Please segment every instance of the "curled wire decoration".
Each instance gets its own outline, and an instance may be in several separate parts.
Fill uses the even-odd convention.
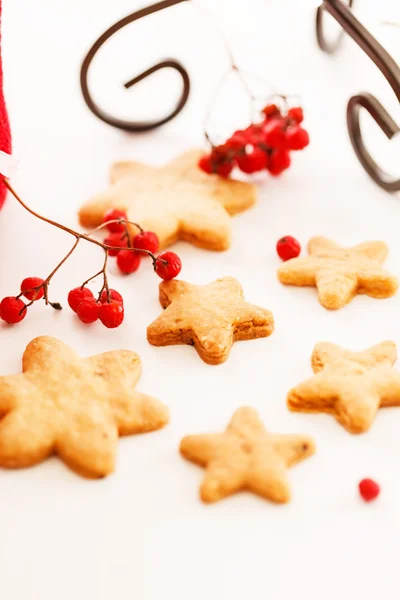
[[[124,87],[128,89],[161,69],[170,68],[178,72],[182,80],[182,87],[181,94],[175,107],[170,113],[156,120],[138,121],[128,121],[112,116],[99,107],[93,99],[88,86],[88,73],[91,62],[98,51],[109,38],[124,27],[137,20],[188,0],[163,0],[139,10],[121,19],[104,32],[93,45],[87,54],[81,66],[80,81],[83,97],[89,109],[102,121],[114,127],[131,132],[142,132],[156,128],[168,122],[181,112],[187,101],[190,89],[190,81],[188,73],[182,64],[174,59],[166,59],[156,64],[125,83]]]
[[[400,68],[390,55],[352,13],[352,0],[347,7],[341,0],[324,0],[317,10],[316,25],[317,40],[320,48],[325,52],[332,53],[338,48],[342,36],[334,43],[329,43],[324,36],[323,25],[323,15],[325,11],[332,16],[378,67],[387,80],[400,103]],[[400,191],[400,179],[392,176],[385,171],[377,164],[368,151],[364,143],[360,123],[360,115],[362,109],[366,110],[389,139],[400,133],[400,128],[384,107],[372,94],[364,92],[351,97],[347,106],[347,123],[350,139],[357,157],[368,174],[380,187],[390,192]]]

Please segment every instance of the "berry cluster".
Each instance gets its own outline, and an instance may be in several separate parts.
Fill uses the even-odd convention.
[[[42,299],[44,295],[45,285],[45,281],[38,277],[28,277],[23,280],[21,284],[21,293],[17,296],[8,296],[2,299],[0,303],[0,318],[8,324],[15,324],[23,320],[26,316],[28,307],[32,305],[36,301]],[[52,306],[57,309],[62,307],[56,303],[52,304]],[[30,302],[26,304],[21,298],[23,296]]]
[[[72,289],[68,295],[68,304],[82,322],[86,324],[93,323],[99,319],[106,328],[116,328],[123,322],[124,316],[124,310],[123,299],[120,293],[113,289],[103,290],[100,294],[98,299],[96,300],[92,292],[89,288],[83,286]]]
[[[267,104],[262,111],[262,121],[249,125],[246,129],[236,131],[224,144],[213,147],[210,153],[201,157],[199,161],[199,167],[207,173],[216,173],[224,177],[228,177],[236,165],[243,173],[250,174],[267,169],[273,176],[278,176],[291,165],[290,151],[303,150],[309,143],[309,136],[306,130],[300,126],[304,118],[302,107],[287,108],[286,105],[281,109],[275,104]]]

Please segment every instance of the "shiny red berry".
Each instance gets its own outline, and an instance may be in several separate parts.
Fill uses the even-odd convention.
[[[25,303],[22,300],[15,297],[6,297],[1,300],[0,306],[0,318],[9,324],[15,324],[21,321],[25,318],[27,311]]]
[[[143,231],[135,236],[133,240],[133,247],[138,249],[145,250],[149,251],[154,254],[158,251],[159,247],[159,241],[158,237],[155,232],[149,231]],[[143,253],[142,256],[146,256]]]
[[[270,157],[269,163],[267,167],[269,171],[272,175],[277,176],[281,174],[284,170],[288,169],[291,163],[290,156],[288,150],[280,149],[273,152]]]
[[[162,279],[166,280],[170,280],[174,278],[178,275],[181,270],[182,265],[179,256],[172,252],[168,251],[157,257],[155,265],[155,271]]]
[[[243,132],[247,139],[247,144],[251,144],[254,145],[263,140],[263,130],[261,125],[253,124],[252,124],[246,128]]]
[[[24,292],[24,296],[29,300],[37,300],[41,299],[44,295],[44,290],[42,286],[39,290],[33,289],[38,287],[44,283],[44,279],[37,277],[28,277],[23,280],[21,284],[21,292]]]
[[[117,264],[121,272],[125,274],[130,274],[138,269],[141,261],[141,257],[139,253],[131,250],[121,250],[117,257]]]
[[[83,287],[77,287],[70,291],[68,295],[68,303],[71,309],[76,313],[78,306],[84,299],[93,298],[93,293],[89,288]]]
[[[285,236],[278,241],[276,246],[277,252],[280,258],[284,261],[286,261],[290,259],[295,258],[299,255],[301,251],[301,247],[299,243],[296,239],[291,236]]]
[[[227,140],[225,145],[231,150],[237,152],[245,148],[245,147],[248,142],[248,137],[244,131],[239,130],[234,132],[234,134]]]
[[[282,119],[273,119],[266,123],[263,129],[263,139],[265,143],[271,148],[280,148],[285,146],[286,141],[286,137],[284,127],[284,123]]]
[[[279,109],[277,105],[273,103],[267,105],[263,108],[261,112],[265,115],[265,119],[268,120],[272,118],[280,117],[281,114]]]
[[[309,135],[307,131],[303,128],[299,126],[292,126],[287,129],[286,135],[286,139],[287,147],[291,150],[301,150],[309,145]]]
[[[292,120],[299,124],[304,120],[304,116],[303,109],[300,107],[293,107],[289,109],[288,114],[287,116]]]
[[[261,148],[255,147],[253,150],[246,154],[237,158],[237,163],[239,168],[245,173],[250,174],[261,170],[266,168],[268,164],[268,155]]]
[[[76,311],[77,315],[82,322],[88,324],[92,323],[98,320],[99,316],[99,305],[94,298],[87,298],[82,301],[78,306]]]
[[[124,308],[121,302],[112,301],[109,303],[104,303],[99,306],[99,317],[104,326],[108,328],[115,328],[119,326],[123,321],[124,317]]]
[[[103,304],[111,300],[123,303],[123,297],[118,291],[111,289],[109,291],[109,296],[107,295],[107,291],[103,290],[100,297],[100,302]]]
[[[121,210],[115,209],[109,209],[104,215],[103,219],[103,223],[114,220],[120,219],[127,220],[127,216],[126,212]],[[111,232],[115,233],[122,232],[125,230],[124,224],[116,222],[107,224],[107,229]]]
[[[374,480],[367,478],[362,480],[359,484],[359,490],[360,494],[364,501],[369,502],[375,499],[379,495],[380,491],[380,487]]]
[[[233,166],[234,166],[232,162],[224,162],[215,166],[215,172],[222,177],[227,178],[233,170]]]
[[[128,244],[127,238],[123,238],[123,234],[121,232],[117,233],[112,233],[104,239],[104,244],[120,248],[125,248]],[[109,249],[109,256],[117,256],[120,250],[117,249]]]
[[[211,159],[211,156],[208,154],[202,156],[199,160],[198,165],[200,169],[209,174],[213,173],[213,167]]]

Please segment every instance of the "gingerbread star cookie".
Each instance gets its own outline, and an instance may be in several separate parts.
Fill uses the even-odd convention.
[[[278,279],[285,284],[300,286],[313,286],[317,287],[319,302],[327,309],[340,309],[357,294],[365,294],[375,298],[387,298],[392,296],[396,293],[398,286],[398,280],[380,267],[388,253],[388,246],[382,241],[366,242],[350,248],[339,247],[335,242],[323,237],[314,237],[309,241],[308,248],[309,256],[291,259],[282,264],[278,271]]]
[[[225,277],[206,285],[200,286],[177,280],[163,281],[159,287],[160,304],[166,309],[147,329],[147,338],[150,343],[156,346],[179,344],[193,345],[202,359],[209,364],[219,364],[227,359],[233,342],[270,336],[274,328],[273,316],[270,311],[245,302],[241,285],[237,280],[231,277]]]
[[[361,433],[368,430],[375,418],[378,408],[389,406],[400,406],[400,374],[392,368],[397,358],[396,345],[390,341],[385,341],[361,352],[353,352],[330,343],[318,343],[314,349],[311,361],[313,370],[316,375],[295,387],[288,393],[287,402],[291,411],[331,413],[350,433]]]
[[[0,377],[0,467],[15,468],[31,466],[43,460],[52,454],[56,454],[77,472],[88,477],[104,477],[114,470],[118,436],[147,432],[161,428],[168,422],[169,414],[168,408],[155,399],[133,390],[141,374],[141,361],[136,353],[124,350],[109,352],[82,359],[69,347],[55,338],[44,336],[32,340],[25,350],[22,361],[23,374]]]
[[[115,208],[126,211],[129,220],[139,223],[145,230],[154,231],[158,236],[162,248],[180,239],[210,250],[225,250],[230,246],[231,236],[231,216],[245,210],[255,203],[255,187],[251,184],[204,173],[198,168],[197,164],[202,152],[197,150],[191,150],[181,155],[163,167],[157,168],[135,162],[121,162],[114,165],[111,172],[111,184],[109,188],[96,196],[82,207],[79,212],[80,221],[83,226],[93,228],[101,224],[106,211],[111,208]],[[132,226],[132,234],[137,233],[136,228]]]
[[[205,502],[215,502],[241,490],[247,490],[278,503],[284,503],[290,501],[290,490],[287,475],[287,468],[305,459],[314,453],[315,447],[312,439],[303,435],[281,435],[268,433],[255,410],[248,407],[242,407],[236,411],[224,433],[192,435],[183,438],[180,445],[180,452],[187,459],[206,468],[205,476],[200,489],[200,497]]]

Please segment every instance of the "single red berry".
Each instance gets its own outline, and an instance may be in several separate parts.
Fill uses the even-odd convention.
[[[15,324],[21,321],[25,318],[27,311],[25,303],[22,300],[15,297],[6,297],[1,300],[0,306],[0,318],[9,324]]]
[[[109,209],[104,215],[103,219],[103,223],[114,220],[120,219],[127,220],[127,215],[125,211],[116,209]],[[125,230],[124,224],[116,222],[107,224],[107,229],[111,232],[115,233],[122,232]]]
[[[239,167],[243,172],[248,174],[256,172],[266,168],[268,164],[268,156],[265,151],[258,147],[254,147],[253,150],[246,154],[237,158],[237,162]]]
[[[202,156],[199,160],[198,165],[200,169],[209,174],[213,173],[213,167],[210,154],[207,154]]]
[[[99,317],[101,321],[105,327],[110,328],[115,328],[119,326],[123,321],[124,317],[124,308],[122,303],[120,302],[111,301],[110,303],[104,303],[99,306]]]
[[[172,252],[168,251],[157,257],[155,265],[155,271],[161,278],[165,280],[169,280],[174,278],[178,275],[181,270],[182,265],[179,256]]]
[[[286,141],[286,137],[284,127],[284,123],[282,119],[272,119],[266,123],[263,129],[263,139],[266,144],[271,148],[280,148],[285,146]]]
[[[119,233],[113,233],[108,236],[104,239],[104,244],[120,248],[124,248],[128,246],[128,242],[127,238],[123,238],[123,236],[120,231]],[[109,256],[118,256],[119,250],[117,249],[109,249]]]
[[[374,480],[367,478],[362,480],[359,484],[359,490],[360,494],[364,501],[369,502],[375,499],[379,495],[380,491],[380,487]]]
[[[23,280],[21,284],[21,292],[24,292],[24,296],[29,300],[37,300],[41,299],[44,295],[44,289],[43,287],[38,290],[33,289],[38,287],[45,282],[43,279],[38,277],[28,277]]]
[[[269,163],[267,167],[270,173],[275,176],[279,175],[290,166],[291,162],[290,156],[288,151],[284,149],[280,149],[275,151],[274,151],[270,157]]]
[[[261,112],[265,115],[265,119],[268,120],[275,117],[279,117],[281,114],[279,109],[277,105],[273,103],[267,105],[263,108]]]
[[[222,177],[226,178],[229,176],[233,169],[233,162],[224,162],[216,166],[216,173]]]
[[[114,301],[123,303],[123,297],[118,291],[111,289],[109,290],[109,299],[106,291],[107,290],[103,290],[100,297],[100,302],[103,304],[109,301],[108,300],[108,299],[111,301],[112,300]]]
[[[82,322],[88,324],[95,322],[99,317],[99,305],[94,298],[87,298],[82,301],[78,306],[76,311],[77,315]]]
[[[131,250],[121,250],[117,257],[117,264],[121,272],[125,274],[130,274],[138,269],[141,261],[141,257],[139,253]]]
[[[240,151],[245,148],[245,147],[248,142],[248,137],[245,132],[241,130],[236,130],[233,134],[226,142],[226,146],[231,150],[236,152]]]
[[[254,145],[263,140],[263,126],[261,125],[255,124],[253,123],[244,130],[243,129],[243,134],[245,135],[247,139],[247,143],[250,144]]]
[[[304,116],[303,109],[300,107],[293,107],[289,109],[288,114],[287,116],[292,120],[299,124],[304,120]]]
[[[290,259],[295,258],[299,255],[301,251],[301,247],[299,243],[296,239],[291,236],[285,236],[280,239],[277,243],[276,249],[279,256],[284,262]]]
[[[155,232],[149,231],[143,231],[135,236],[133,240],[133,246],[138,249],[145,250],[152,252],[153,254],[157,252],[159,248],[159,241],[158,237]],[[145,256],[144,252],[141,256]]]
[[[287,129],[286,134],[286,139],[287,147],[291,150],[301,150],[309,145],[309,141],[310,141],[308,132],[303,128],[299,126],[292,126]]]
[[[68,295],[68,303],[71,309],[76,313],[78,306],[84,299],[93,298],[93,293],[89,288],[83,287],[77,287],[70,291]]]

